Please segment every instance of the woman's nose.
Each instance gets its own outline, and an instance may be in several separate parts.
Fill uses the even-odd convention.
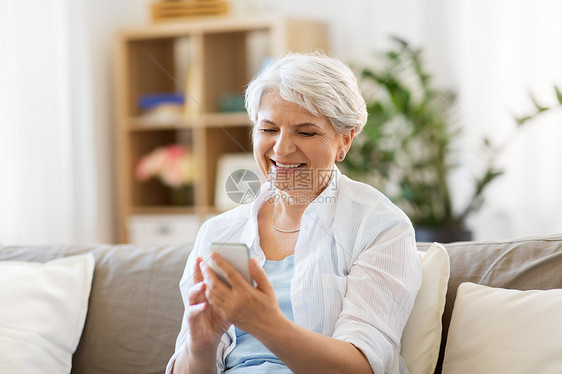
[[[285,156],[295,152],[296,148],[294,141],[290,135],[281,131],[276,139],[273,149],[277,156]]]

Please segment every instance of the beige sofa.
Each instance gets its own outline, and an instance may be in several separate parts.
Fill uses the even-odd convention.
[[[96,263],[87,317],[79,345],[73,357],[73,373],[162,373],[168,360],[174,350],[175,339],[180,327],[183,308],[178,288],[178,284],[191,245],[90,245],[68,246],[0,246],[0,262],[10,260],[44,262],[61,257],[87,253],[93,253]],[[445,245],[450,258],[451,272],[443,321],[444,325],[441,355],[442,356],[457,289],[460,283],[468,281],[489,286],[524,290],[562,288],[562,235],[495,242],[465,242]],[[429,243],[418,243],[419,250],[428,249]]]

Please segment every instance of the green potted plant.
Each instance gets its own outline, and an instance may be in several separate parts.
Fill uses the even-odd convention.
[[[461,129],[452,121],[454,93],[434,87],[429,73],[422,62],[422,50],[413,48],[404,40],[393,38],[397,46],[383,55],[384,66],[379,69],[365,68],[360,72],[359,81],[368,92],[374,93],[366,99],[369,116],[365,129],[357,138],[342,166],[351,177],[370,183],[387,195],[408,214],[416,229],[417,240],[446,242],[471,239],[471,235],[466,226],[466,218],[482,206],[484,190],[504,172],[496,166],[496,157],[501,147],[494,145],[486,138],[482,142],[483,169],[480,175],[475,176],[471,197],[465,207],[458,211],[453,208],[449,176],[458,163],[456,148]],[[515,119],[517,127],[521,127],[536,115],[550,109],[540,105],[532,98],[536,108],[535,112]],[[562,93],[555,87],[558,100],[562,106]]]

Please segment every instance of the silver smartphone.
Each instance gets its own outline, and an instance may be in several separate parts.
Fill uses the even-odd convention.
[[[242,243],[218,242],[213,242],[210,246],[210,254],[217,253],[233,266],[242,276],[245,279],[251,284],[253,283],[250,273],[249,266],[250,255],[248,247]],[[209,259],[208,264],[221,280],[228,284],[225,276],[221,269],[217,267],[212,259]]]

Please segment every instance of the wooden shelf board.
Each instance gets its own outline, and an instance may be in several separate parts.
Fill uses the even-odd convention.
[[[227,113],[212,112],[214,113],[205,113],[199,118],[186,118],[180,119],[163,124],[158,123],[138,117],[133,117],[128,120],[128,125],[127,130],[132,131],[172,130],[201,127],[232,127],[249,126],[250,122],[246,113],[247,112]]]
[[[237,16],[228,15],[210,16],[203,16],[186,20],[177,20],[157,23],[152,25],[129,28],[121,31],[121,37],[128,40],[141,39],[151,39],[175,37],[179,35],[187,35],[242,31],[252,31],[267,30],[271,28],[272,24],[281,18],[277,16],[263,14],[265,15]]]
[[[152,214],[157,215],[189,214],[206,215],[213,215],[222,213],[223,211],[218,209],[214,207],[205,206],[201,207],[201,206],[196,207],[190,206],[183,207],[175,206],[134,206],[131,210],[130,214],[148,215]]]
[[[132,117],[127,121],[128,125],[128,130],[133,131],[142,131],[165,130],[172,130],[177,129],[192,128],[197,127],[198,120],[194,118],[190,118],[184,117],[173,121],[162,123],[145,119],[141,117]]]
[[[140,206],[132,207],[131,213],[134,214],[194,214],[198,213],[198,209],[194,207],[190,206],[184,206],[186,207],[178,206],[149,206],[151,207],[146,206],[142,207]]]
[[[205,127],[237,127],[246,125],[250,125],[250,121],[246,112],[226,113],[212,112],[214,113],[207,113],[203,115],[203,122]]]

